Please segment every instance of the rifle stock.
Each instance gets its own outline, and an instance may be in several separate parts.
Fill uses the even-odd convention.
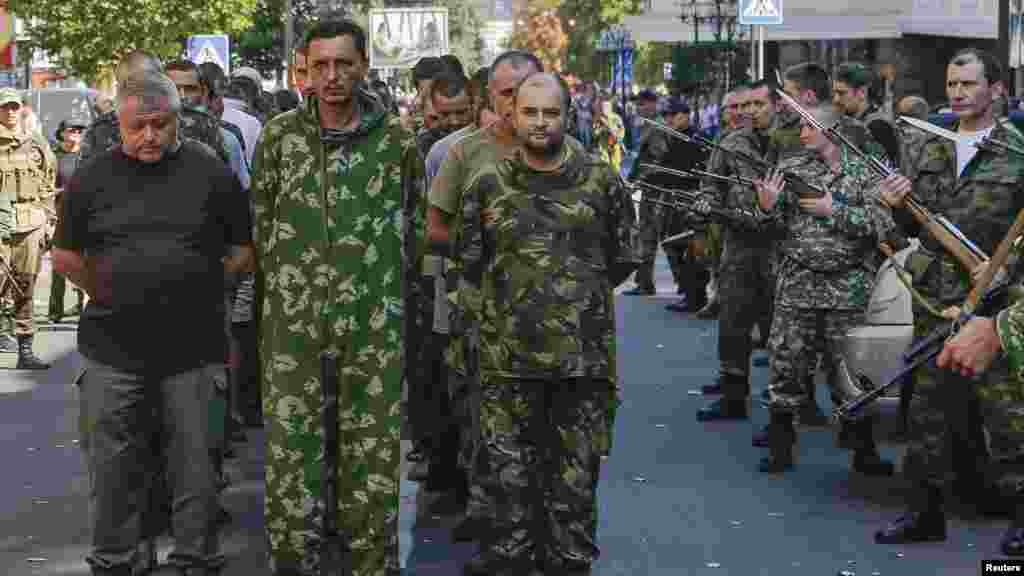
[[[1021,210],[1017,215],[1009,230],[998,246],[992,258],[978,282],[973,287],[967,298],[963,308],[969,315],[977,305],[983,293],[1007,261],[1014,242],[1024,231],[1024,210]]]
[[[970,273],[980,265],[986,261],[977,255],[964,244],[957,236],[946,229],[933,214],[915,202],[907,202],[905,206],[911,214],[943,247],[953,257]]]

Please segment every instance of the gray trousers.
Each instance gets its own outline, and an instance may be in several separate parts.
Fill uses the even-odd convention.
[[[214,375],[222,366],[214,365],[163,378],[125,372],[84,358],[84,369],[79,379],[82,426],[91,479],[91,501],[93,544],[87,562],[95,568],[104,569],[135,564],[137,547],[143,536],[142,517],[149,506],[151,469],[157,465],[150,440],[159,430],[164,441],[163,464],[172,500],[172,532],[175,544],[168,561],[178,566],[207,565],[218,561],[216,524],[217,502],[216,481],[210,450],[212,446],[209,411],[214,391]],[[154,408],[163,422],[154,422]]]

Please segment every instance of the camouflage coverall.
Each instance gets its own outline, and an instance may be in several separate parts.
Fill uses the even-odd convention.
[[[415,166],[414,140],[370,93],[355,92],[359,126],[349,130],[324,130],[319,125],[318,98],[308,97],[306,108],[281,114],[267,123],[256,149],[252,175],[258,256],[267,278],[260,330],[266,448],[265,516],[272,570],[316,572],[320,561],[322,502],[320,465],[322,460],[322,406],[318,354],[327,347],[340,350],[339,527],[351,539],[353,575],[380,576],[398,571],[397,527],[399,480],[403,315],[402,272],[409,269],[408,256],[402,249],[411,216],[403,213],[403,198],[417,197],[423,192],[401,188],[420,185],[423,180],[409,177]]]
[[[579,143],[567,137],[568,156],[559,171],[540,173],[528,168],[520,155],[480,169],[466,190],[459,248],[464,269],[462,291],[463,311],[479,329],[482,397],[480,408],[481,441],[477,452],[473,499],[490,503],[493,524],[481,535],[481,549],[498,560],[493,573],[520,574],[537,565],[548,575],[586,567],[600,554],[596,545],[597,509],[596,493],[601,454],[610,440],[606,419],[615,381],[613,288],[626,279],[638,263],[631,240],[635,228],[631,200],[608,165],[585,153]]]
[[[909,396],[907,451],[903,468],[908,478],[916,482],[940,485],[948,480],[954,470],[954,438],[974,439],[975,445],[967,447],[981,464],[985,450],[970,428],[969,410],[975,402],[990,436],[988,449],[995,464],[1019,457],[1024,449],[1024,418],[1019,415],[1024,407],[1024,392],[1005,357],[995,361],[978,382],[929,363],[914,372],[911,386],[905,386],[902,391]],[[1024,160],[1014,156],[979,150],[959,178],[953,179],[956,168],[955,153],[944,143],[931,145],[918,162],[917,194],[922,181],[934,183],[934,198],[920,197],[920,201],[946,217],[987,254],[991,256],[1024,205],[1020,183],[1024,173]],[[922,249],[908,259],[907,266],[913,274],[915,288],[938,309],[962,304],[970,289],[969,274],[925,231],[921,232]],[[922,337],[949,320],[937,318],[916,305],[914,313],[915,336]],[[1024,137],[1007,121],[995,126],[990,137],[1024,146]],[[1004,480],[1013,485],[1024,476],[1020,472],[1000,471],[997,465],[987,470],[991,480]]]
[[[772,267],[775,253],[775,238],[772,232],[750,221],[728,220],[721,223],[723,245],[718,285],[721,307],[718,346],[722,392],[725,400],[736,402],[745,400],[749,394],[749,374],[752,345],[751,330],[758,323],[763,337],[768,333],[775,287],[775,279]],[[712,204],[754,212],[757,202],[756,191],[744,185],[713,182],[705,185],[703,192]],[[752,128],[743,128],[731,132],[721,143],[722,148],[744,153],[755,158],[765,158],[769,152],[767,135]],[[749,164],[719,150],[709,161],[709,171],[724,176],[738,175],[750,178],[762,178]]]
[[[774,315],[769,342],[771,377],[769,391],[769,408],[772,412],[796,414],[809,400],[804,382],[808,369],[821,351],[837,365],[847,332],[862,323],[877,274],[877,259],[871,257],[880,239],[895,226],[889,208],[883,205],[874,191],[879,179],[863,162],[843,156],[838,177],[815,151],[801,156],[794,156],[780,164],[779,168],[799,176],[807,183],[831,189],[834,211],[830,217],[823,217],[804,211],[799,205],[797,195],[785,188],[770,214],[771,222],[783,232],[779,245],[779,263]],[[829,380],[833,403],[837,405],[847,399],[834,381]]]

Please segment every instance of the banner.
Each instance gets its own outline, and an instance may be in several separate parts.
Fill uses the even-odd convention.
[[[414,9],[372,9],[369,14],[370,50],[370,69],[393,68],[411,68],[423,57],[438,57],[448,53],[449,37],[447,8],[418,8]]]

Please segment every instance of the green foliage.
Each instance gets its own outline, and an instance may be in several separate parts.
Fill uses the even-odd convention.
[[[596,51],[596,46],[601,32],[611,26],[622,22],[623,16],[641,14],[644,4],[643,0],[566,0],[558,4],[558,11],[568,35],[566,71],[586,80],[609,81],[611,56]],[[634,60],[634,68],[642,64],[642,60]]]
[[[547,7],[546,0],[539,0],[528,3],[524,10],[516,15],[516,23],[508,43],[509,48],[526,50],[536,55],[544,65],[545,70],[565,72],[565,58],[568,38],[563,29],[562,20],[552,9]]]
[[[35,22],[26,28],[30,48],[44,50],[73,75],[92,82],[104,71],[116,63],[122,55],[134,49],[150,51],[164,58],[175,58],[182,54],[185,38],[193,34],[238,33],[250,27],[257,0],[177,0],[170,2],[157,0],[8,0],[8,10],[26,21]]]

